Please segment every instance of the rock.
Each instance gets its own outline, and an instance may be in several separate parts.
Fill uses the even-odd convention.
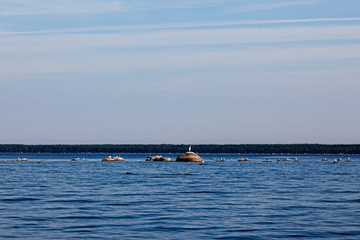
[[[187,152],[178,156],[176,160],[176,161],[181,162],[202,162],[204,161],[200,156],[193,152],[189,152],[191,151]]]
[[[102,161],[124,161],[124,158],[123,158],[119,156],[113,157],[109,156],[109,157],[102,159]]]
[[[245,158],[241,158],[237,160],[240,162],[247,162],[251,161],[251,159]]]
[[[171,158],[163,157],[161,155],[158,155],[154,156],[148,156],[146,160],[147,161],[171,161]]]

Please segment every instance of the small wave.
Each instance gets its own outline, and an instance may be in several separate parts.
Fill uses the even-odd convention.
[[[344,202],[353,203],[360,203],[360,199],[349,199],[351,200],[347,200]]]
[[[326,199],[322,199],[324,200],[320,200],[316,202],[325,203],[360,203],[360,199],[348,199],[336,200]]]
[[[128,206],[131,204],[119,203],[110,203],[105,205],[109,206]]]
[[[87,228],[91,228],[89,229],[94,228],[99,228],[99,226],[97,225],[83,225],[79,226],[69,226],[62,228],[65,230],[80,229]]]
[[[195,174],[189,173],[177,173],[167,174],[169,173],[155,176],[157,178],[165,178],[169,177],[182,176],[191,176]]]
[[[68,216],[58,217],[58,219],[72,219],[91,220],[102,219],[105,217],[97,216],[78,216],[74,215],[76,216]]]
[[[227,194],[232,194],[233,192],[216,191],[208,191],[204,190],[202,191],[183,191],[179,193],[184,194],[220,194],[218,195]]]
[[[67,232],[78,233],[90,233],[94,231],[90,230],[82,229],[84,230],[66,230],[68,231],[64,230]]]
[[[333,231],[331,232],[330,230],[329,235],[334,235],[343,237],[348,236],[348,237],[353,236],[360,236],[360,231],[349,231],[345,232]]]
[[[51,200],[47,202],[52,203],[92,203],[99,202],[95,200],[81,199],[77,199],[71,200],[63,199],[59,200],[61,199],[57,200]]]
[[[254,232],[259,230],[256,229],[230,229],[225,232],[227,232],[231,233],[238,232],[242,233],[247,232]],[[221,238],[216,238],[219,239],[223,239]]]
[[[41,199],[35,198],[7,198],[5,199],[1,199],[0,201],[5,202],[16,202],[31,201],[36,201]]]

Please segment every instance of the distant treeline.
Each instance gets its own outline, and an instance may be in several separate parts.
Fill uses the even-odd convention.
[[[85,145],[33,145],[11,144],[0,144],[0,152],[48,153],[178,153],[187,152],[189,145],[161,144],[107,144]],[[272,153],[311,154],[336,154],[340,153],[349,154],[360,154],[360,144],[346,145],[306,144],[226,144],[222,145],[218,144],[199,144],[197,145],[192,145],[192,151],[199,153],[268,153]]]

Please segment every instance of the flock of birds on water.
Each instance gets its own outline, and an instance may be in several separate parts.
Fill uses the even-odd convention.
[[[150,156],[146,158],[146,161],[173,161],[169,158],[167,158],[160,156],[162,155],[157,155],[155,156]],[[125,159],[119,156],[111,157],[110,155],[109,157],[103,158],[102,161],[124,161]],[[279,158],[276,159],[277,162],[289,162],[293,161],[295,162],[299,162],[299,160],[296,156],[294,159],[288,158],[281,159]],[[248,158],[241,158],[236,161],[240,162],[251,162],[252,160]],[[221,159],[214,158],[210,159],[216,162],[224,162],[226,158],[219,158]],[[6,161],[26,161],[29,159],[25,158],[18,158],[15,160],[3,160]],[[74,158],[70,160],[73,161],[87,161],[87,159],[83,158]],[[339,162],[343,160],[340,158],[338,158],[333,161],[334,164]],[[271,162],[273,161],[268,158],[266,158],[266,159],[261,162]],[[345,161],[346,162],[352,162],[352,161],[349,156]],[[320,160],[323,161],[328,161],[327,157]],[[44,159],[40,161],[47,161],[47,159]],[[201,162],[203,164],[204,162],[205,161]]]
[[[248,162],[252,161],[251,159],[247,158],[241,158],[237,160],[240,162]],[[277,160],[275,161],[279,162],[283,161],[288,162],[292,161],[292,159],[288,158],[283,159],[277,158]],[[222,158],[218,159],[214,158],[215,161],[220,162],[225,161],[225,158]],[[333,161],[333,163],[337,163],[343,159],[339,158]],[[267,158],[262,162],[273,162],[268,158]],[[352,161],[349,156],[345,161],[346,162],[350,162]],[[299,160],[296,156],[293,160],[295,162],[299,162]],[[328,161],[328,159],[326,158],[324,158],[320,161]]]

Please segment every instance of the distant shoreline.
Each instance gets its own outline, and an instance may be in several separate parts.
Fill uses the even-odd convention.
[[[167,154],[172,154],[187,152],[189,144],[46,144],[42,145],[12,144],[0,144],[0,153],[101,153],[137,153],[152,154],[156,153]],[[201,154],[285,154],[340,154],[360,154],[360,144],[190,144],[194,152]]]

